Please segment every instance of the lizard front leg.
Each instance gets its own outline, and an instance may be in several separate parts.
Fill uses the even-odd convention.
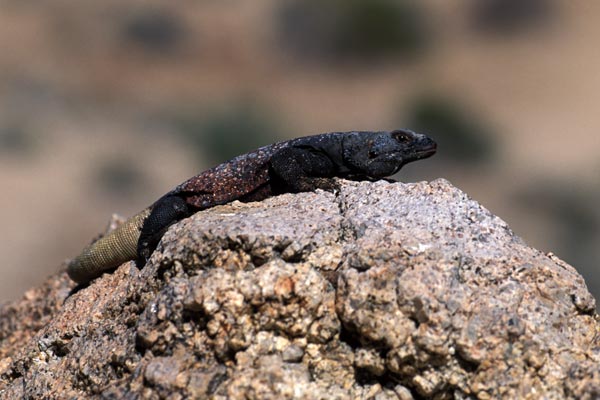
[[[310,148],[298,147],[289,147],[281,150],[272,156],[269,163],[269,172],[271,180],[271,186],[274,194],[280,194],[290,192],[303,192],[312,191],[318,188],[330,191],[337,189],[337,185],[332,178],[336,175],[336,169],[335,165],[329,157],[325,154]]]
[[[158,200],[151,208],[151,212],[144,221],[137,244],[137,257],[136,264],[141,268],[146,262],[156,247],[169,226],[192,214],[192,207],[188,205],[182,197],[175,195],[169,195]]]

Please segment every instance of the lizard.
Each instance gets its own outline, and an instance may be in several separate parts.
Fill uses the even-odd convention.
[[[259,201],[278,194],[305,192],[320,189],[332,191],[336,189],[335,177],[353,180],[377,180],[393,175],[405,164],[432,156],[436,152],[437,144],[426,135],[403,129],[390,131],[368,131],[334,132],[297,138],[268,145],[234,158],[205,171],[185,181],[152,204],[85,248],[81,254],[69,262],[67,271],[70,278],[80,284],[86,283],[130,260],[135,260],[140,269],[147,261],[169,226],[199,211],[238,200],[242,202]]]

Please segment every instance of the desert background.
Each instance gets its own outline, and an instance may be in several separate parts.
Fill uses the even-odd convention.
[[[211,166],[262,145],[299,136],[334,131],[408,128],[431,135],[439,144],[436,157],[404,167],[395,178],[407,182],[444,177],[506,221],[529,245],[554,253],[578,269],[597,298],[600,294],[600,180],[600,46],[600,2],[585,0],[404,0],[277,0],[129,1],[65,1],[3,0],[0,4],[0,247],[1,258],[0,301],[12,300],[60,269],[105,228],[113,212],[128,217],[148,205],[182,181]]]

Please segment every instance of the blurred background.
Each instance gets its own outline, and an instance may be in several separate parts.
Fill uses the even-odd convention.
[[[439,142],[439,153],[434,158],[406,166],[396,178],[406,182],[444,177],[509,223],[515,232],[541,251],[552,251],[582,272],[593,294],[600,295],[600,223],[600,115],[600,51],[598,46],[600,2],[545,0],[277,0],[129,1],[5,0],[0,3],[0,236],[1,267],[0,301],[11,300],[59,269],[104,229],[112,213],[132,215],[187,178],[223,160],[274,141],[323,132],[351,130],[385,130],[404,127],[427,133]]]

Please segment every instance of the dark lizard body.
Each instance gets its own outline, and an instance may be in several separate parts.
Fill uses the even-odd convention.
[[[124,262],[136,258],[139,267],[143,266],[169,226],[195,212],[237,200],[244,202],[261,200],[277,194],[310,191],[320,188],[330,191],[336,187],[332,178],[337,177],[358,180],[375,180],[394,174],[406,163],[429,157],[436,152],[436,143],[424,135],[405,130],[397,130],[390,132],[339,132],[303,137],[266,146],[240,156],[201,173],[184,182],[158,200],[154,204],[128,220],[115,230],[86,248],[83,253],[72,261],[68,267],[69,276],[78,283],[84,283],[101,275],[104,271],[114,269]]]

